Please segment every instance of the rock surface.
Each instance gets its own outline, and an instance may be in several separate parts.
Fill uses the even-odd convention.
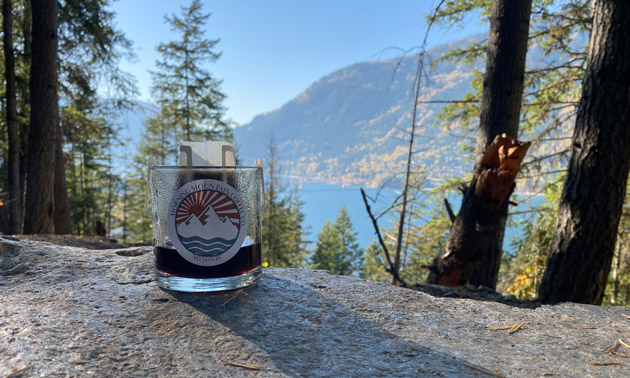
[[[434,297],[418,291],[333,275],[323,271],[288,269],[266,269],[259,284],[247,290],[218,294],[187,294],[160,290],[153,280],[151,247],[103,250],[63,247],[35,241],[13,241],[0,239],[0,376],[47,377],[115,376],[120,377],[243,377],[354,376],[377,377],[434,376],[489,376],[470,367],[475,366],[503,376],[630,376],[630,360],[619,354],[630,354],[630,350],[618,345],[616,355],[605,351],[619,339],[630,343],[630,309],[567,304],[526,309],[493,302]],[[514,325],[523,322],[523,328],[515,332],[487,329]],[[260,371],[226,364],[220,360],[259,366]],[[595,363],[612,362],[618,365],[595,366]]]

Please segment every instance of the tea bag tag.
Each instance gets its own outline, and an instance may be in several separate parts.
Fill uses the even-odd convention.
[[[184,141],[180,143],[179,166],[233,166],[236,164],[235,157],[235,147],[230,143],[221,141],[197,142]]]

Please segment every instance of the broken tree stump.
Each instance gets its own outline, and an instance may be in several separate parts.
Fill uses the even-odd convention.
[[[514,140],[503,134],[496,137],[488,148],[475,171],[472,181],[465,191],[460,210],[453,223],[444,249],[435,259],[429,268],[428,283],[449,286],[460,286],[468,284],[487,286],[494,289],[496,286],[502,250],[502,244],[509,203],[509,198],[515,187],[515,180],[524,157],[531,143]]]

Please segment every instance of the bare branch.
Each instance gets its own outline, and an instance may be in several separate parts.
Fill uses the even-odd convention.
[[[399,277],[398,273],[394,267],[388,250],[382,237],[376,220],[372,214],[371,209],[367,201],[367,198],[364,189],[360,187],[361,194],[369,216],[372,221],[377,237],[382,248],[385,254],[389,267],[387,270],[393,277],[396,281],[400,282],[402,286],[407,286],[406,282],[401,278]]]

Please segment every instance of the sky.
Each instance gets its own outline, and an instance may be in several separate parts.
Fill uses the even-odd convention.
[[[202,0],[204,13],[212,13],[205,27],[207,39],[221,39],[215,51],[223,53],[218,61],[206,66],[216,79],[222,80],[221,90],[226,96],[227,117],[239,124],[247,124],[254,116],[275,110],[292,99],[322,77],[346,66],[369,60],[395,58],[401,56],[401,51],[413,49],[421,45],[427,28],[425,15],[433,11],[439,1],[431,0]],[[150,102],[151,70],[155,70],[155,62],[159,57],[155,49],[158,45],[178,38],[163,21],[166,14],[181,14],[181,6],[189,6],[192,0],[118,0],[113,6],[118,26],[133,43],[138,59],[134,62],[123,62],[121,68],[137,77],[141,100]],[[428,37],[428,48],[486,31],[487,26],[471,19],[464,28],[447,30],[435,25]]]

